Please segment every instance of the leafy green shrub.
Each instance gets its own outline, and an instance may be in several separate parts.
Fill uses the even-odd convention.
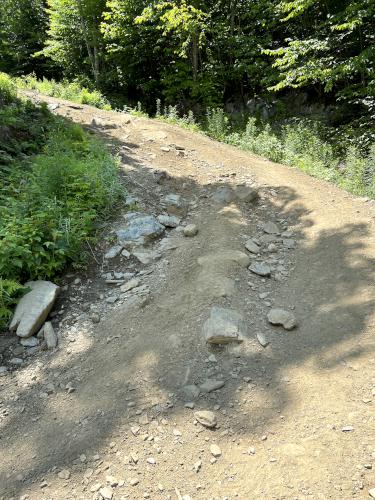
[[[0,72],[0,105],[3,105],[8,103],[15,99],[17,90],[15,85],[13,81],[7,74]]]
[[[76,82],[70,82],[66,81],[58,82],[44,78],[42,80],[38,80],[33,74],[16,79],[17,87],[25,89],[37,90],[42,93],[49,96],[65,99],[81,104],[86,104],[94,106],[98,108],[110,110],[111,108],[109,101],[97,90],[90,90]]]
[[[6,182],[4,175],[8,175],[12,168],[11,166],[14,161],[21,156],[33,154],[37,153],[45,142],[49,126],[53,117],[45,105],[37,109],[30,101],[24,102],[15,98],[9,105],[4,105],[0,107],[0,181]]]
[[[8,189],[6,193],[0,196],[0,277],[21,280],[32,278],[52,278],[70,262],[80,259],[82,245],[94,229],[94,223],[98,216],[102,216],[111,208],[122,193],[117,174],[117,164],[99,141],[88,137],[78,125],[69,126],[60,120],[51,133],[43,152],[33,159],[31,170],[24,181],[21,190],[16,194]],[[17,186],[20,177],[13,174],[13,186]]]
[[[223,109],[219,108],[208,108],[206,115],[206,127],[208,135],[218,140],[225,140],[226,137],[229,131],[229,120]]]
[[[311,175],[334,183],[355,194],[375,198],[375,144],[371,147],[368,154],[361,154],[357,148],[350,145],[344,158],[340,158],[337,152],[331,144],[322,138],[323,133],[315,123],[298,121],[281,127],[279,134],[274,133],[269,123],[264,126],[258,125],[255,117],[249,117],[246,125],[245,130],[223,135],[223,128],[220,128],[220,118],[215,117],[212,123],[219,124],[216,128],[212,126],[208,133],[215,138],[220,138],[226,142],[274,161],[281,162],[300,169]]]
[[[27,289],[14,280],[5,280],[0,277],[0,329],[3,328],[10,318],[12,314],[12,309],[16,304],[19,299]]]
[[[367,156],[362,156],[354,146],[349,147],[343,166],[343,174],[340,185],[346,189],[358,195],[365,196],[369,196],[375,199],[375,145],[372,145]]]
[[[164,107],[163,112],[161,109],[161,100],[157,98],[156,103],[156,111],[155,118],[166,122],[171,124],[175,124],[180,126],[186,129],[196,132],[201,132],[201,128],[196,122],[193,111],[190,110],[187,115],[185,113],[182,117],[178,110],[177,106],[168,105]]]

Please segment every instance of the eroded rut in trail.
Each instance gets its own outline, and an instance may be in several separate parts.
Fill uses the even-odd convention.
[[[47,499],[309,499],[367,498],[375,486],[374,227],[374,205],[286,167],[277,165],[164,123],[137,118],[43,97],[46,102],[60,105],[53,111],[83,124],[100,135],[121,158],[123,179],[131,197],[138,199],[137,210],[172,226],[146,247],[113,249],[117,234],[129,220],[129,206],[106,228],[87,273],[64,276],[64,287],[52,319],[59,335],[59,348],[54,352],[25,355],[21,366],[0,378],[0,441],[2,453],[0,468],[0,498]],[[229,336],[245,335],[244,341],[218,345],[205,343],[217,326]],[[274,308],[282,308],[285,328],[271,325],[268,315]],[[6,358],[18,347],[13,337],[2,339]],[[214,327],[206,323],[211,314]]]

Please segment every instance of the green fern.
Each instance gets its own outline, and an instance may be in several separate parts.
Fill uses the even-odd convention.
[[[17,303],[19,299],[27,289],[16,281],[12,280],[4,279],[0,277],[0,329],[4,328],[12,315],[12,309]]]

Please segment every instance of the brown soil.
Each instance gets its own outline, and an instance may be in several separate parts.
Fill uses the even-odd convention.
[[[46,102],[61,104],[55,112],[89,126],[94,116],[114,124],[117,128],[93,127],[121,157],[124,181],[130,193],[138,197],[142,208],[149,213],[161,214],[160,199],[167,193],[179,193],[193,205],[186,220],[199,226],[198,236],[189,239],[175,233],[176,250],[164,251],[161,261],[142,268],[152,271],[143,277],[151,292],[148,299],[105,306],[99,325],[90,324],[84,314],[60,320],[60,348],[54,353],[39,353],[21,368],[0,379],[0,498],[55,499],[101,499],[93,485],[106,486],[109,475],[121,483],[113,488],[113,499],[178,499],[188,495],[193,499],[334,499],[367,498],[375,483],[375,422],[374,205],[291,168],[276,164],[162,122],[132,117],[129,124],[123,115],[83,106],[76,109],[67,102],[43,96]],[[277,222],[283,230],[292,231],[297,244],[296,250],[280,250],[274,254],[286,272],[278,280],[261,278],[223,256],[225,252],[243,251],[246,239],[263,235],[259,225],[267,221]],[[214,304],[239,310],[248,320],[249,339],[238,347],[212,348],[205,345],[200,329]],[[210,195],[219,187],[243,182],[256,183],[262,195],[258,204],[236,203],[216,205]],[[102,256],[82,278],[77,309],[84,302],[104,303],[99,294],[104,290]],[[288,332],[267,323],[268,301],[273,305],[293,309],[298,321],[298,329]],[[196,399],[194,410],[184,407],[191,400],[181,391],[185,384],[201,383],[208,378],[223,378],[224,388]],[[218,428],[210,431],[195,422],[194,411],[204,409],[216,411]],[[119,259],[115,270],[124,272],[136,268],[135,264]],[[212,464],[211,443],[219,444],[222,455]],[[209,255],[216,265],[200,266],[197,258]],[[271,343],[264,349],[255,337],[261,331]],[[155,170],[164,170],[170,175],[158,185]],[[57,473],[68,468],[71,477],[62,480]],[[51,382],[56,389],[46,397],[45,388]],[[73,284],[64,298],[75,297]],[[183,146],[185,152],[178,152],[172,144]],[[266,300],[259,298],[262,292],[270,292]],[[68,393],[69,381],[76,390]],[[214,353],[217,363],[207,360]],[[131,486],[133,477],[140,481]],[[224,286],[226,297],[219,293]],[[170,152],[160,150],[169,145]]]

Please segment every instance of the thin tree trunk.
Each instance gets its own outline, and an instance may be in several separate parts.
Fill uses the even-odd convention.
[[[199,50],[198,41],[198,35],[194,32],[192,39],[192,62],[193,76],[193,80],[196,81],[197,80],[198,72],[198,48]]]
[[[91,67],[95,83],[98,83],[99,75],[99,59],[97,43],[95,36],[93,32],[92,42],[93,41],[93,48],[90,43],[90,39],[88,35],[88,29],[83,10],[81,0],[77,0],[77,2],[79,13],[82,32],[86,47]]]

